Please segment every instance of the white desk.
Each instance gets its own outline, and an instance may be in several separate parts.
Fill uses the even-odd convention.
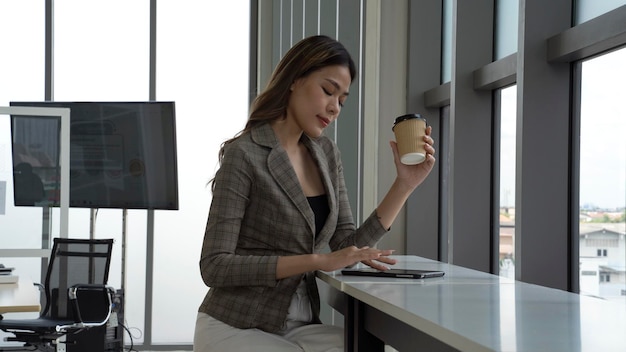
[[[39,312],[41,308],[40,305],[40,294],[38,288],[34,286],[32,281],[24,277],[20,276],[17,283],[9,284],[0,284],[0,314],[11,312]]]
[[[346,351],[382,351],[385,343],[403,351],[422,350],[429,351],[547,351],[553,352],[592,351],[626,351],[626,309],[622,305],[563,291],[525,283],[453,265],[414,256],[395,256],[399,261],[397,268],[432,269],[446,271],[445,277],[421,280],[342,276],[339,271],[330,273],[319,272],[318,277],[330,287],[346,304],[330,304],[344,314],[346,333]]]

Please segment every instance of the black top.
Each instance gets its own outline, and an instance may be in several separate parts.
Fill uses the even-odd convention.
[[[319,196],[307,197],[309,204],[314,213],[315,217],[315,235],[317,236],[320,232],[324,225],[327,219],[328,215],[330,211],[326,195],[324,194]]]

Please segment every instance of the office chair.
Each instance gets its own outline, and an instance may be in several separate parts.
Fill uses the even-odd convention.
[[[107,285],[113,241],[112,239],[87,240],[54,238],[53,246],[50,257],[44,285],[39,285],[45,295],[45,305],[39,317],[35,319],[0,319],[0,329],[13,335],[4,340],[22,342],[25,344],[18,350],[43,351],[54,351],[60,337],[81,332],[86,329],[106,324],[111,314],[114,290]],[[9,349],[0,349],[0,351],[15,350],[15,348]]]

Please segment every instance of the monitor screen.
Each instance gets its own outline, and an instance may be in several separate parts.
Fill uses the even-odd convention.
[[[84,208],[152,209],[178,210],[178,191],[174,102],[11,102],[10,106],[51,107],[70,107],[70,206]],[[59,206],[60,156],[60,118],[55,117],[11,115],[12,150],[14,178],[14,202],[16,206]]]

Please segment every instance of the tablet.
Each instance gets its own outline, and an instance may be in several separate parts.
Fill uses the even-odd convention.
[[[371,276],[382,277],[407,278],[412,279],[422,279],[429,278],[445,276],[443,271],[431,270],[403,269],[390,269],[385,271],[381,271],[371,268],[361,268],[359,269],[344,269],[341,271],[343,275]]]

